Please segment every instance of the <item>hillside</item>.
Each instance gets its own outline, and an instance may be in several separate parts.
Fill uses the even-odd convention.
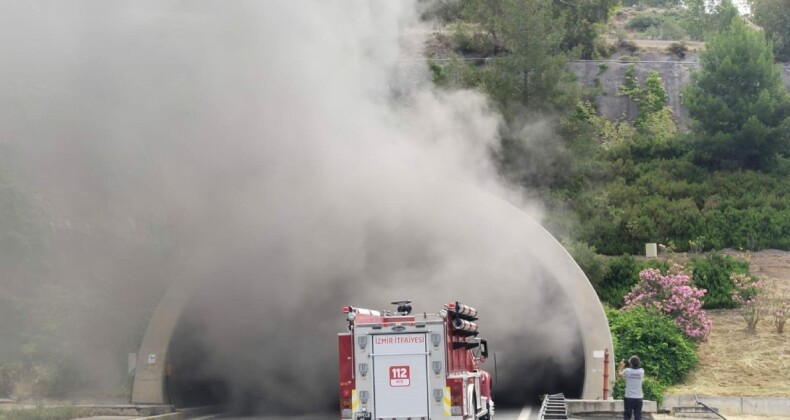
[[[695,393],[702,395],[733,396],[790,396],[790,382],[787,378],[787,373],[790,369],[790,332],[786,330],[782,335],[777,334],[771,318],[766,317],[757,325],[757,334],[750,334],[744,331],[745,324],[737,310],[717,310],[708,312],[714,323],[708,342],[699,346],[700,363],[685,384],[671,388],[668,392],[672,394],[690,395]],[[751,273],[764,277],[775,286],[778,294],[786,299],[790,297],[790,251],[765,250],[760,252],[746,253],[727,251],[731,255],[749,259]]]

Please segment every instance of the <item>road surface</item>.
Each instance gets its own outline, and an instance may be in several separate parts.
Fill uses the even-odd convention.
[[[537,416],[538,408],[526,407],[521,410],[515,409],[510,409],[496,410],[494,418],[496,420],[538,420]],[[279,416],[265,417],[258,416],[248,417],[232,417],[220,416],[219,418],[225,419],[242,420],[273,420],[277,419],[300,420],[338,420],[338,416],[330,414],[328,415],[316,415],[310,416],[288,417]]]

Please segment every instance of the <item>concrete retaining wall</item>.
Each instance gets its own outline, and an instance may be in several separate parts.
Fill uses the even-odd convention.
[[[741,414],[752,415],[790,415],[790,399],[778,397],[698,397],[700,401],[709,406],[718,408],[720,412],[724,414],[737,415]],[[674,407],[684,407],[697,406],[693,396],[682,396],[672,395],[666,397],[662,406],[667,409],[671,409]]]
[[[682,103],[682,90],[691,81],[691,72],[700,70],[698,59],[695,55],[690,55],[682,60],[667,56],[655,54],[638,57],[642,61],[628,62],[613,60],[592,61],[580,60],[569,63],[570,68],[576,76],[580,84],[588,88],[598,89],[599,93],[596,97],[595,101],[599,111],[602,115],[611,120],[615,120],[623,118],[632,121],[636,118],[638,111],[636,104],[628,98],[620,94],[620,89],[625,79],[625,71],[633,64],[640,86],[644,86],[644,82],[651,69],[659,72],[668,94],[670,107],[681,125],[686,125],[688,121],[688,113]],[[786,85],[790,90],[790,64],[784,66],[783,76]]]
[[[624,410],[623,400],[566,400],[566,406],[568,410],[569,417],[582,419],[622,419],[622,414]],[[642,419],[652,419],[657,410],[657,405],[655,401],[643,401]]]
[[[596,97],[596,104],[600,113],[608,119],[612,120],[625,119],[632,121],[636,118],[638,111],[636,103],[628,97],[621,95],[620,91],[625,79],[625,74],[628,68],[633,65],[638,82],[641,87],[650,71],[655,70],[659,72],[668,94],[670,107],[674,115],[682,121],[687,120],[688,114],[682,104],[681,90],[689,83],[691,72],[699,68],[699,63],[695,61],[656,61],[623,62],[615,61],[575,61],[570,63],[570,68],[576,75],[580,84],[586,87],[598,89],[600,93]]]

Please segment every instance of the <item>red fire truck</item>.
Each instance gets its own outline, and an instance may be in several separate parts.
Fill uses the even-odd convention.
[[[491,397],[491,376],[479,367],[488,355],[487,340],[478,338],[477,311],[472,307],[456,302],[448,303],[438,314],[426,313],[411,314],[411,301],[398,301],[396,313],[344,306],[349,331],[338,334],[339,354],[339,382],[341,419],[367,420],[392,419],[426,420],[431,419],[474,419],[491,420],[494,412],[494,403]]]

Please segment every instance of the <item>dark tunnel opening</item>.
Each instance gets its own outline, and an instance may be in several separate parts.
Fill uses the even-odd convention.
[[[222,405],[230,412],[241,414],[296,415],[338,412],[336,334],[344,330],[345,324],[335,306],[326,306],[326,313],[316,315],[331,319],[336,328],[306,328],[304,333],[326,343],[312,347],[300,341],[289,342],[294,331],[306,326],[288,322],[287,317],[259,307],[252,314],[240,295],[246,294],[240,290],[234,293],[236,303],[229,305],[222,300],[230,296],[206,291],[199,294],[186,308],[170,342],[165,390],[169,402],[178,407],[213,405]],[[552,325],[557,315],[547,310],[541,319],[530,319],[519,337],[497,337],[491,341],[491,355],[483,367],[494,376],[494,400],[499,408],[516,408],[539,405],[541,396],[546,394],[563,393],[569,398],[579,398],[582,393],[585,372],[583,347],[579,338],[573,348],[540,358],[524,357],[532,349],[545,346],[545,331],[529,329],[529,325],[547,325],[551,328],[573,328],[577,337],[581,337],[579,325]],[[318,372],[300,366],[319,359],[326,369]],[[554,292],[549,299],[558,301],[551,307],[564,311],[561,294]],[[259,322],[237,322],[247,316],[267,321]],[[300,403],[300,397],[292,398],[290,394],[301,394],[311,403]],[[225,331],[218,335],[217,328]],[[305,307],[318,307],[307,303]]]
[[[210,350],[204,341],[200,339],[203,326],[188,316],[183,316],[173,335],[168,353],[168,364],[166,369],[165,388],[165,395],[169,403],[179,407],[190,407],[210,405],[226,405],[229,397],[228,382],[221,377],[206,374],[205,365],[209,359],[208,353]]]

